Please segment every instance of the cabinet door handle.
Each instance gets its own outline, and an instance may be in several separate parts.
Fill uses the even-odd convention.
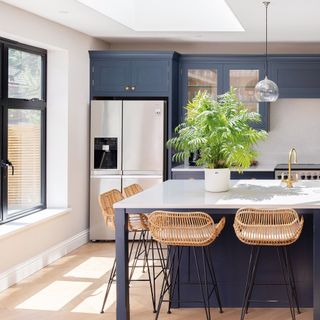
[[[129,91],[130,87],[128,86],[126,86],[125,89],[125,91]]]
[[[135,91],[136,87],[134,86],[132,86],[131,89],[133,91]]]

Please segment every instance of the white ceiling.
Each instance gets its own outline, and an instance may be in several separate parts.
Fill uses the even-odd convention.
[[[187,32],[183,31],[148,31],[136,31],[113,19],[75,0],[1,0],[4,2],[31,12],[48,19],[62,24],[90,35],[104,39],[110,42],[131,42],[135,41],[158,42],[164,41],[181,42],[264,42],[265,10],[261,0],[225,0],[243,28],[245,32],[221,31],[217,32],[209,31],[204,32],[198,31]],[[273,42],[320,42],[320,21],[319,17],[320,7],[320,0],[311,0],[305,1],[299,0],[272,0],[269,9],[269,39]],[[185,4],[190,2],[183,0],[171,0],[171,5],[167,10],[171,16],[176,15],[177,20],[189,12],[190,6],[186,9]],[[208,19],[211,8],[194,8],[203,1],[192,1],[192,10],[198,17],[200,11],[204,12],[202,18]],[[149,22],[158,17],[159,10],[150,10],[148,17]],[[168,1],[149,0],[164,4]],[[172,6],[173,2],[180,2],[179,6]],[[217,13],[212,13],[212,19],[217,16]],[[115,1],[105,0],[114,5]]]

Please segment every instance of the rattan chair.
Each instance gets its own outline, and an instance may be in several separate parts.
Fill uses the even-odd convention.
[[[217,225],[208,214],[201,212],[190,212],[186,213],[180,212],[155,211],[149,215],[148,219],[150,232],[153,238],[160,243],[169,247],[168,256],[157,311],[156,319],[158,319],[162,303],[165,301],[169,302],[168,311],[170,313],[171,306],[178,277],[180,263],[184,248],[191,248],[193,252],[194,262],[196,267],[198,279],[201,290],[207,320],[211,319],[209,300],[212,293],[215,292],[220,311],[222,313],[222,306],[213,265],[208,246],[214,242],[221,232],[225,224],[225,218],[221,219]],[[196,247],[201,248],[202,259],[203,263],[203,272],[200,271],[198,260],[199,260]],[[209,294],[209,286],[207,277],[208,273],[213,287]],[[169,292],[169,300],[164,300],[165,294]]]
[[[154,296],[153,301],[156,301],[156,281],[163,271],[165,264],[164,254],[165,248],[162,247],[160,243],[154,241],[152,237],[151,237],[148,248],[146,257],[151,261],[152,274],[153,284],[153,290]],[[143,191],[142,185],[136,183],[128,186],[124,188],[124,193],[126,197],[130,197],[135,195]],[[132,216],[135,216],[137,221],[139,219],[142,226],[147,230],[149,230],[148,221],[148,217],[146,214],[140,213],[142,214],[130,215],[130,219],[132,219]],[[143,266],[143,272],[145,272],[146,260]],[[148,235],[148,231],[146,234],[146,237],[149,241]],[[134,268],[132,268],[130,273],[133,273]],[[137,261],[138,259],[134,260]]]
[[[286,286],[291,315],[293,320],[295,320],[295,307],[297,308],[297,312],[300,313],[297,293],[295,283],[293,271],[287,250],[287,246],[295,242],[300,236],[304,222],[303,217],[300,218],[295,210],[291,209],[265,209],[243,208],[237,211],[234,222],[234,228],[237,238],[244,243],[252,246],[246,284],[241,315],[241,320],[243,320],[248,310],[255,281],[257,267],[260,255],[261,248],[267,246],[277,247],[278,256],[284,279],[284,285]]]
[[[134,227],[132,226],[138,227],[145,230],[148,230],[148,218],[145,214],[141,213],[142,214],[130,214],[129,217],[129,226]],[[134,196],[134,195],[143,191],[143,188],[138,184],[131,184],[123,189],[125,196],[128,197]]]
[[[129,262],[134,253],[133,263],[132,261],[130,276],[129,277],[130,281],[147,281],[149,282],[154,312],[155,312],[155,296],[152,281],[151,273],[147,257],[148,251],[146,240],[147,240],[146,234],[148,229],[143,219],[140,218],[140,215],[129,215],[128,224],[128,228],[129,232],[133,232],[133,240],[129,252]],[[114,189],[107,192],[105,192],[99,195],[99,202],[101,209],[102,214],[104,218],[106,225],[115,228],[115,213],[113,208],[113,204],[124,199],[124,198],[120,191]],[[143,259],[146,263],[148,274],[148,278],[135,280],[132,279],[134,271],[137,266],[137,261],[141,255],[143,255]],[[105,312],[104,311],[105,304],[111,288],[112,282],[115,281],[116,275],[116,260],[114,260],[113,266],[109,277],[106,291],[102,306],[101,313]],[[137,233],[140,233],[137,246],[135,246],[136,238]]]
[[[107,192],[103,193],[99,195],[99,202],[102,214],[107,225],[115,230],[115,218],[113,206],[114,203],[123,200],[124,198],[120,191],[114,189]],[[143,214],[130,214],[128,221],[128,230],[131,232],[139,232],[143,230],[148,230],[147,221],[147,217]]]

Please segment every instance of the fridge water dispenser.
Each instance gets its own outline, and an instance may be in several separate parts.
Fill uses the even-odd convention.
[[[112,137],[95,137],[94,140],[94,169],[117,169],[118,144],[118,138]]]

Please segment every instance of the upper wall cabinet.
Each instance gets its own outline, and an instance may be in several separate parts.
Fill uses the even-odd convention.
[[[277,83],[279,90],[279,98],[320,98],[320,57],[312,56],[279,56],[270,58],[270,78]]]
[[[180,92],[180,102],[181,106],[185,106],[187,102],[196,96],[199,91],[203,92],[206,91],[214,97],[222,93],[223,89],[223,72],[222,65],[209,62],[199,62],[201,63],[193,62],[182,62],[181,65]],[[181,121],[184,119],[185,111],[183,107],[181,107],[180,112],[180,117]]]
[[[250,111],[258,112],[261,116],[261,122],[257,124],[253,124],[252,126],[258,129],[263,129],[268,130],[269,126],[269,103],[259,103],[256,99],[254,94],[255,92],[255,87],[258,82],[264,78],[264,63],[245,62],[241,63],[235,62],[237,63],[227,63],[223,65],[224,71],[224,77],[223,75],[224,83],[224,92],[232,88],[235,90],[235,93],[239,99],[246,107]]]
[[[183,121],[185,114],[184,106],[196,95],[198,91],[206,91],[215,98],[219,95],[227,91],[232,87],[238,97],[246,106],[251,111],[255,111],[260,113],[262,121],[260,124],[253,124],[254,127],[268,130],[269,122],[269,114],[268,110],[269,106],[267,103],[258,103],[254,96],[254,87],[264,76],[264,68],[263,57],[259,56],[221,56],[213,55],[209,56],[203,55],[192,55],[188,56],[182,56],[180,64],[180,121]]]
[[[171,64],[173,53],[141,53],[119,52],[97,51],[90,52],[91,62],[91,97],[111,97],[115,96],[120,97],[131,97],[153,96],[158,97],[167,96],[170,89],[171,69]]]

